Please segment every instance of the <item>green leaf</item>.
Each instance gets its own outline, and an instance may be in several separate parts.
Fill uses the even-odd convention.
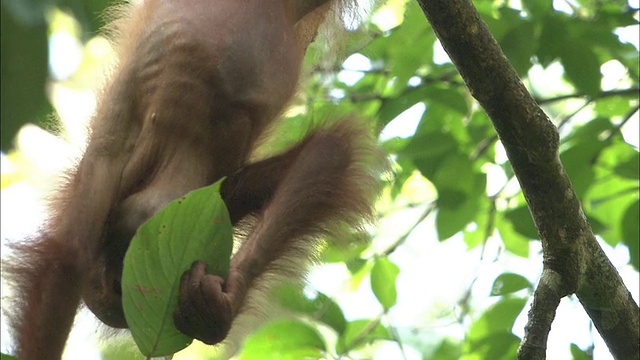
[[[463,230],[467,224],[474,219],[486,198],[484,194],[486,186],[486,175],[478,172],[474,168],[474,163],[465,155],[454,153],[441,160],[429,180],[433,182],[438,192],[438,211],[436,219],[436,227],[440,240],[445,240]]]
[[[506,218],[506,216],[498,216],[496,219],[496,227],[506,249],[513,254],[523,257],[529,257],[529,242],[531,238],[523,235],[518,231],[516,230],[512,220]]]
[[[600,153],[608,144],[607,142],[590,140],[579,143],[564,151],[560,154],[560,158],[564,166],[566,172],[570,179],[574,189],[579,198],[582,199],[594,181],[595,176],[594,167]]]
[[[377,116],[382,124],[386,125],[406,110],[417,103],[424,100],[427,95],[427,89],[423,86],[418,88],[409,88],[402,94],[396,97],[392,97],[384,99],[380,108]]]
[[[534,54],[536,42],[534,42],[534,23],[522,20],[518,22],[518,24],[509,31],[500,42],[501,46],[512,65],[520,76],[525,76],[532,65],[531,59]]]
[[[544,16],[554,11],[553,6],[553,0],[522,0],[523,7],[531,14],[531,16],[535,18]]]
[[[619,138],[612,140],[607,147],[603,149],[598,158],[597,162],[593,167],[596,172],[596,179],[583,200],[584,207],[589,219],[597,219],[601,225],[598,234],[612,247],[625,240],[625,233],[623,220],[625,212],[630,205],[638,201],[638,180],[624,176],[618,172],[630,175],[627,166],[634,166],[630,163],[638,160],[638,151]]]
[[[599,137],[606,132],[613,131],[614,127],[609,118],[601,117],[593,119],[583,125],[572,128],[571,132],[563,141],[563,143],[572,142],[572,143],[591,142],[598,141]]]
[[[482,17],[496,40],[500,41],[508,31],[512,28],[514,23],[520,20],[520,11],[504,6],[497,7],[489,2],[478,2],[475,4]]]
[[[13,139],[23,125],[29,122],[37,124],[42,124],[46,122],[53,109],[46,95],[46,87],[48,79],[48,64],[47,27],[40,5],[47,7],[44,1],[2,1],[2,6],[0,26],[0,34],[11,34],[11,36],[2,36],[2,50],[0,56],[0,70],[2,77],[0,84],[0,120],[0,146],[5,152],[13,147]],[[35,19],[25,19],[20,16],[12,16],[10,9],[15,7],[24,10],[24,15]]]
[[[606,97],[599,99],[595,102],[595,106],[594,109],[597,114],[602,117],[609,118],[617,116],[623,116],[627,114],[632,109],[633,103],[633,97],[617,96],[613,96],[609,97]]]
[[[438,346],[431,359],[446,360],[459,360],[462,356],[461,348],[460,344],[450,339],[445,338]]]
[[[339,334],[343,333],[346,327],[346,321],[341,309],[338,304],[326,295],[320,292],[313,293],[313,297],[307,297],[299,286],[287,282],[273,288],[272,295],[278,301],[280,305],[288,309],[308,315],[312,319],[319,321],[327,325],[333,329]]]
[[[479,178],[473,167],[473,162],[465,155],[454,153],[446,157],[441,163],[434,174],[429,178],[440,192],[444,190],[461,192],[466,195],[470,194],[474,189]]]
[[[594,234],[599,235],[599,234],[607,229],[606,225],[604,224],[595,217],[590,214],[591,213],[586,213],[585,215],[590,226]]]
[[[325,351],[325,345],[323,340],[314,328],[298,320],[287,319],[271,322],[250,336],[245,342],[242,351],[239,356],[239,360],[288,360],[311,359],[321,359],[326,358]]]
[[[437,166],[443,161],[446,155],[456,151],[458,145],[456,141],[450,134],[432,133],[416,135],[411,140],[407,147],[400,152],[399,155],[414,159],[416,166],[423,176],[429,179],[433,178]]]
[[[358,258],[354,259],[352,259],[346,262],[347,269],[348,269],[351,274],[355,274],[361,271],[366,268],[369,263],[366,259]]]
[[[520,338],[508,331],[501,331],[492,334],[481,340],[473,343],[470,347],[470,353],[473,354],[473,358],[481,359],[504,360],[511,360],[516,358],[517,350],[520,343]]]
[[[483,208],[479,209],[478,213],[473,221],[475,225],[475,229],[464,229],[463,237],[468,249],[472,249],[481,244],[485,243],[490,235],[494,233],[495,227],[494,216],[495,206],[487,201],[482,202]]]
[[[561,62],[563,66],[568,79],[583,93],[592,97],[596,96],[600,90],[600,82],[601,78],[600,67],[600,62],[590,43],[576,39],[571,40],[564,43],[564,47],[560,55]]]
[[[172,314],[178,305],[178,290],[182,274],[189,269],[194,261],[201,260],[207,264],[209,273],[227,278],[232,247],[232,227],[227,209],[218,192],[223,179],[214,184],[194,191],[172,202],[140,227],[133,239],[125,256],[123,275],[123,305],[126,319],[134,339],[143,354],[150,356],[165,356],[177,352],[190,344],[192,339],[178,331],[173,324]]]
[[[497,227],[502,241],[506,249],[513,254],[522,257],[527,258],[529,257],[530,243],[530,239],[523,236],[514,230],[513,225],[508,221],[502,220]]]
[[[473,348],[487,341],[492,335],[497,334],[510,333],[516,318],[522,311],[526,302],[525,298],[506,297],[501,300],[490,307],[482,314],[480,318],[473,322],[469,328],[467,338]]]
[[[461,115],[466,116],[469,111],[469,105],[466,98],[463,95],[459,89],[453,89],[442,87],[435,85],[429,85],[426,89],[425,95],[427,96],[428,105],[427,106],[435,104],[440,105],[448,110],[451,110]]]
[[[496,278],[492,286],[491,295],[492,296],[504,295],[516,292],[523,289],[528,288],[532,288],[532,284],[524,277],[520,275],[512,273],[503,273]]]
[[[527,206],[520,206],[520,207],[506,211],[504,214],[506,219],[510,221],[513,225],[514,230],[520,234],[530,239],[538,239],[539,237],[538,233],[532,218],[529,210]]]
[[[390,333],[378,320],[366,319],[360,319],[348,323],[345,333],[339,338],[337,348],[338,355],[345,352],[370,343],[376,340],[392,340],[392,337]]]
[[[568,26],[567,21],[567,16],[559,13],[553,13],[545,17],[544,18],[541,24],[542,28],[536,54],[538,59],[542,66],[546,67],[559,57],[563,50],[564,46],[569,40],[566,35]]]
[[[487,200],[478,196],[474,196],[469,198],[459,206],[455,208],[443,207],[439,207],[436,217],[436,228],[439,240],[443,241],[451,237],[464,229],[475,218],[482,206],[482,202]],[[438,202],[440,205],[440,200]]]
[[[579,348],[577,345],[572,343],[570,346],[570,350],[573,360],[592,360],[593,356],[588,354],[588,353]]]
[[[322,252],[321,261],[323,263],[340,263],[359,258],[363,252],[369,248],[370,242],[369,234],[364,234],[361,232],[354,231],[343,235],[341,234],[340,240],[334,241],[330,241]]]
[[[620,176],[623,177],[634,180],[638,180],[640,169],[637,153],[636,152],[636,156],[632,156],[632,157],[617,164],[614,169],[615,173]]]
[[[396,283],[397,277],[400,271],[398,267],[386,257],[376,259],[371,272],[371,286],[374,294],[385,310],[388,310],[396,304],[397,298]]]
[[[587,197],[584,202],[589,219],[594,218],[598,220],[603,226],[602,230],[599,234],[609,245],[614,246],[624,240],[623,220],[625,212],[630,205],[638,200],[637,183],[638,182],[615,176],[606,176],[601,180],[595,183],[591,188]],[[608,168],[605,173],[610,174]],[[608,155],[615,155],[613,152]],[[604,152],[603,155],[608,156]]]
[[[0,356],[0,360],[19,360],[19,358],[7,354],[1,353]]]
[[[438,205],[440,209],[459,210],[464,204],[467,199],[467,194],[462,191],[446,189],[446,188],[438,191]]]
[[[631,204],[624,213],[621,226],[623,235],[623,242],[627,245],[630,257],[630,262],[637,271],[640,267],[640,248],[639,244],[640,238],[639,224],[640,214],[640,202],[638,201]]]
[[[391,31],[389,35],[380,39],[364,50],[367,54],[384,52],[384,61],[398,82],[403,85],[411,77],[415,75],[418,69],[433,62],[433,45],[435,42],[435,36],[432,31],[428,29],[428,23],[424,21],[424,17],[417,4],[408,3],[402,26],[397,27]],[[411,47],[406,45],[411,43]]]
[[[484,143],[491,139],[493,143],[497,141],[497,136],[489,118],[484,111],[475,111],[470,118],[465,126],[470,138],[470,143],[475,144],[479,144]],[[487,157],[487,159],[493,160],[495,156],[495,150],[494,146],[488,146],[483,155]]]

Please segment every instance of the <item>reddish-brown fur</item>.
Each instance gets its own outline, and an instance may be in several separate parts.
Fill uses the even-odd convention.
[[[81,298],[107,326],[126,327],[120,303],[120,279],[124,254],[136,228],[169,202],[194,189],[210,184],[224,176],[229,176],[221,191],[234,224],[251,214],[258,220],[232,260],[229,279],[207,275],[200,261],[182,276],[179,307],[173,317],[177,327],[184,333],[211,344],[223,341],[255,281],[267,271],[295,272],[314,247],[316,238],[344,224],[356,225],[371,212],[371,202],[377,188],[372,168],[381,162],[373,138],[361,123],[348,117],[311,133],[306,139],[280,155],[250,164],[248,159],[265,130],[274,122],[296,90],[303,54],[330,6],[344,5],[343,0],[232,0],[211,2],[206,0],[147,0],[140,6],[129,8],[118,24],[120,61],[99,102],[85,155],[52,205],[52,216],[37,239],[16,246],[21,258],[8,267],[17,295],[11,322],[17,341],[17,355],[26,360],[60,358]]]

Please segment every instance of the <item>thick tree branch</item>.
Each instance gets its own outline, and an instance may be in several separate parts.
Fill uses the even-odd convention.
[[[575,293],[616,359],[638,359],[640,339],[639,328],[639,309],[617,272],[599,246],[583,213],[578,199],[559,159],[558,152],[558,131],[528,92],[469,0],[417,0],[436,34],[473,95],[489,115],[504,146],[511,164],[523,190],[541,239],[544,253],[544,272],[534,296],[534,303],[519,354],[519,359],[544,359],[548,332],[558,303],[563,296]]]

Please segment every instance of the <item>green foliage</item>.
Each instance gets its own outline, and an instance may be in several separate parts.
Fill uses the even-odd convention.
[[[7,35],[2,37],[2,48],[0,65],[2,74],[1,101],[1,130],[0,145],[3,152],[14,148],[13,140],[21,126],[28,122],[45,125],[53,109],[44,90],[49,80],[47,36],[50,31],[48,19],[52,9],[57,6],[66,11],[70,11],[87,31],[87,34],[96,34],[99,29],[104,26],[104,18],[96,16],[103,13],[110,1],[104,0],[21,0],[17,1],[1,1],[1,33]]]
[[[300,321],[292,320],[279,320],[271,323],[261,329],[247,339],[242,351],[239,356],[239,360],[287,360],[310,359],[319,359],[324,357],[325,346],[322,338],[314,328]]]
[[[346,320],[341,309],[336,302],[323,293],[315,293],[313,298],[306,297],[298,286],[285,283],[275,287],[272,292],[274,298],[280,305],[300,314],[306,315],[311,319],[328,326],[338,334],[342,334],[346,328]]]
[[[18,358],[13,356],[2,353],[0,355],[0,360],[19,360]]]
[[[451,340],[445,339],[439,345],[433,355],[432,359],[445,360],[458,360],[461,358],[462,352],[460,348],[459,344],[452,342]]]
[[[491,292],[491,296],[501,295],[505,295],[513,293],[523,289],[528,288],[532,289],[532,284],[524,277],[520,275],[511,273],[503,273],[496,278],[493,284]]]
[[[215,184],[196,190],[177,200],[173,201],[141,226],[134,237],[125,256],[122,284],[123,293],[122,300],[126,319],[134,339],[144,355],[151,356],[163,356],[170,355],[188,346],[193,340],[177,330],[174,325],[172,315],[178,306],[178,291],[182,274],[190,268],[193,262],[198,260],[206,262],[208,273],[227,278],[229,269],[229,261],[233,244],[231,222],[225,205],[219,194],[219,189],[223,179]]]
[[[575,344],[571,344],[570,346],[570,350],[573,360],[592,360],[593,356],[582,350]]]
[[[52,110],[45,93],[46,80],[48,75],[47,64],[47,28],[43,18],[29,18],[28,2],[19,1],[2,1],[1,25],[1,34],[11,34],[2,38],[2,49],[0,61],[0,68],[2,75],[0,94],[1,105],[0,110],[1,125],[0,138],[2,151],[7,151],[13,147],[14,138],[22,125],[27,122],[41,123]],[[9,4],[14,4],[16,9],[11,12]]]
[[[396,280],[400,270],[397,265],[396,265],[387,258],[385,257],[376,260],[371,271],[371,287],[376,297],[386,311],[395,305],[397,300]]]
[[[516,357],[516,352],[520,339],[512,334],[511,330],[515,319],[521,312],[527,299],[506,297],[501,300],[486,310],[479,319],[472,323],[467,334],[466,343],[464,347],[465,353],[474,355],[470,358],[485,359],[512,359]]]
[[[360,319],[348,323],[345,333],[339,338],[337,347],[336,348],[338,354],[345,354],[352,350],[371,343],[377,340],[392,340],[392,337],[388,330],[376,320],[370,319]]]

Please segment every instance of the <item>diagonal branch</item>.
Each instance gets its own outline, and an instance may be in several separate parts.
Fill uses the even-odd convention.
[[[617,272],[599,246],[583,213],[578,199],[559,159],[558,152],[558,131],[528,92],[469,0],[417,0],[440,41],[473,95],[491,118],[523,191],[541,239],[544,253],[544,272],[534,295],[534,302],[530,312],[525,336],[519,350],[519,359],[545,359],[547,335],[561,297],[575,293],[616,359],[639,359],[639,309]]]

